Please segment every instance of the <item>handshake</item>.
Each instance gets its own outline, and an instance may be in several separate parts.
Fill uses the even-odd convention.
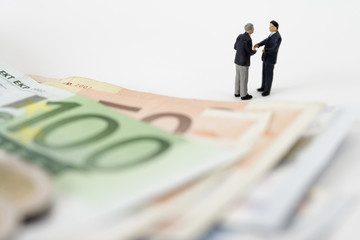
[[[254,45],[253,49],[256,53],[257,52],[257,48],[259,48],[259,45],[255,44],[257,45]],[[262,51],[264,54],[265,50],[265,49],[263,49]]]

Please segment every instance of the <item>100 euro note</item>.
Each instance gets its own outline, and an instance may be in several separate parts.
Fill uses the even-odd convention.
[[[194,123],[205,108],[220,108],[234,111],[271,112],[271,119],[265,131],[257,141],[255,147],[245,161],[240,162],[224,175],[220,177],[222,185],[215,181],[215,185],[209,184],[206,189],[200,187],[201,191],[194,194],[195,198],[189,198],[188,207],[177,220],[171,219],[172,224],[167,224],[168,229],[162,229],[159,238],[170,239],[194,239],[200,235],[217,220],[223,209],[245,191],[254,181],[273,167],[301,136],[303,132],[316,116],[318,111],[323,107],[319,104],[303,103],[269,102],[253,102],[249,103],[208,101],[176,98],[147,93],[133,91],[105,83],[83,78],[52,79],[40,78],[35,77],[39,82],[69,90],[83,96],[93,99],[129,116],[148,122],[163,129],[190,137],[194,133],[203,132],[197,130]],[[119,226],[112,229],[113,240],[117,236],[124,240],[126,236],[139,236],[142,228],[132,223],[134,235],[128,234],[129,228],[124,229]],[[206,198],[201,197],[201,193],[207,190],[213,193]],[[193,204],[197,197],[202,200],[195,205]],[[145,216],[151,219],[148,215],[151,210],[145,212]],[[168,202],[175,198],[169,198]],[[143,223],[139,217],[139,222]]]
[[[91,100],[56,88],[40,85],[30,78],[6,65],[0,63],[0,148],[15,153],[30,162],[38,164],[51,173],[55,185],[57,196],[54,208],[44,220],[23,229],[15,239],[27,240],[56,239],[64,239],[61,234],[65,232],[69,235],[79,227],[95,225],[112,214],[120,214],[135,206],[139,205],[215,168],[229,164],[241,157],[239,153],[185,139],[163,131],[118,113]]]

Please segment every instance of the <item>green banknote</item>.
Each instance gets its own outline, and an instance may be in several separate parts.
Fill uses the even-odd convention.
[[[188,140],[155,128],[149,125],[118,113],[100,104],[80,96],[76,96],[65,91],[41,85],[24,75],[0,63],[0,148],[17,154],[32,163],[40,165],[52,174],[59,198],[57,202],[60,213],[53,214],[52,225],[61,224],[57,219],[61,219],[68,214],[70,220],[65,224],[71,224],[72,219],[87,219],[117,211],[126,210],[133,206],[160,195],[214,168],[228,164],[239,159],[238,154],[213,146]],[[67,207],[63,204],[62,199],[66,199],[66,203],[75,202],[82,209]]]

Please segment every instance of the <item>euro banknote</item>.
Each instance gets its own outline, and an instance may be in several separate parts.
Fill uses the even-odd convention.
[[[322,105],[309,103],[265,102],[253,102],[249,103],[235,102],[224,102],[176,98],[148,93],[137,92],[94,80],[82,78],[52,79],[34,77],[44,84],[58,87],[95,100],[120,112],[149,123],[160,128],[188,137],[192,131],[193,124],[204,109],[213,108],[235,111],[271,112],[271,120],[263,134],[258,138],[255,146],[250,154],[225,174],[221,176],[220,184],[213,185],[209,184],[207,190],[213,193],[207,198],[200,197],[201,201],[194,205],[194,198],[189,198],[187,211],[183,212],[181,217],[167,225],[167,229],[163,229],[160,238],[169,239],[194,239],[198,237],[216,221],[224,208],[240,195],[258,178],[277,164],[298,139],[316,116]],[[116,235],[122,239],[128,239],[123,236],[136,236],[124,234],[129,228],[124,229],[114,226],[111,234],[116,240]],[[141,235],[139,224],[136,233]],[[202,196],[197,191],[193,196]],[[202,187],[201,191],[206,190]]]
[[[264,178],[263,186],[259,185],[257,189],[262,189],[262,191],[255,192],[249,196],[247,202],[249,202],[248,206],[242,206],[238,204],[238,209],[233,208],[226,221],[229,228],[247,229],[251,229],[255,232],[272,232],[280,229],[286,226],[291,216],[304,198],[309,190],[333,159],[334,154],[359,116],[360,108],[357,104],[341,108],[331,108],[323,112],[321,118],[309,130],[285,157],[281,165]],[[254,206],[262,205],[261,209]]]
[[[329,238],[333,226],[341,223],[344,214],[352,208],[355,203],[355,195],[343,194],[338,192],[334,192],[328,189],[316,185],[303,200],[300,206],[295,211],[289,223],[283,228],[264,232],[258,229],[240,228],[223,228],[221,225],[216,227],[203,238],[200,240],[324,240]]]
[[[163,194],[211,170],[237,161],[242,156],[237,152],[179,137],[114,111],[87,98],[62,90],[38,84],[34,80],[1,62],[0,72],[0,149],[14,153],[32,163],[40,166],[52,175],[56,193],[54,208],[40,227],[35,224],[19,233],[18,239],[52,239],[60,233],[75,231],[78,225],[90,225],[115,213],[120,214],[147,201]]]

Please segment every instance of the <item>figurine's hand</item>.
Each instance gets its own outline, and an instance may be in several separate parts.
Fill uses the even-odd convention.
[[[256,50],[256,48],[259,48],[259,45],[255,44],[257,45],[254,45],[254,50]]]
[[[263,49],[262,52],[265,53],[265,49]]]

